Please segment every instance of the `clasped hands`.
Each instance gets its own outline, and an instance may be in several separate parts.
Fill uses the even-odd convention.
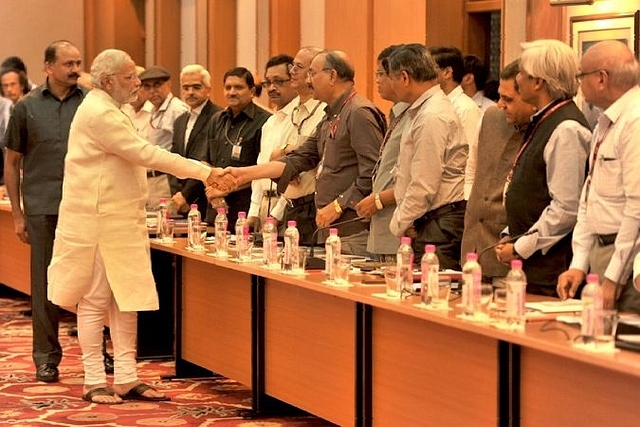
[[[223,197],[236,190],[241,184],[239,177],[238,169],[229,167],[225,168],[212,167],[208,178],[205,184],[206,188],[205,189],[208,199]]]

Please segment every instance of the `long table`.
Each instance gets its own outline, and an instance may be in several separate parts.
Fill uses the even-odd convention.
[[[30,249],[28,245],[20,241],[15,234],[13,219],[11,213],[11,207],[8,200],[0,200],[0,283],[4,284],[27,295],[30,295]]]
[[[172,245],[152,243],[153,250],[167,252],[176,256],[182,266],[175,290],[178,294],[177,319],[176,365],[194,364],[236,380],[252,388],[254,411],[268,414],[279,400],[341,425],[412,426],[552,426],[593,425],[637,426],[640,419],[640,406],[633,403],[640,393],[640,355],[626,350],[607,355],[590,353],[575,349],[567,338],[578,335],[577,329],[557,323],[533,322],[521,333],[505,331],[456,318],[459,308],[446,313],[431,312],[414,307],[415,298],[399,302],[389,301],[372,295],[383,291],[385,287],[357,285],[347,288],[325,286],[322,273],[311,273],[304,277],[295,277],[263,269],[255,264],[241,264],[185,250],[183,239]]]

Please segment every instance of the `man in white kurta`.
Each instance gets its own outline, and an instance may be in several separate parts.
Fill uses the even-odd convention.
[[[133,61],[125,52],[111,49],[98,54],[91,68],[93,89],[81,104],[71,125],[58,224],[51,263],[49,267],[49,300],[63,307],[77,306],[79,344],[82,350],[85,375],[84,399],[96,403],[120,403],[123,399],[168,400],[163,394],[140,382],[136,369],[137,311],[158,309],[159,303],[151,270],[148,234],[146,226],[145,204],[147,191],[146,169],[160,170],[182,178],[208,179],[213,172],[211,168],[153,145],[139,136],[128,117],[120,110],[122,104],[133,101],[140,84]],[[101,350],[103,321],[108,312],[115,357],[113,388],[107,386]]]

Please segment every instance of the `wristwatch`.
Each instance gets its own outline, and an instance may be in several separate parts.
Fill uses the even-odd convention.
[[[283,155],[286,155],[287,154],[286,151],[287,146],[288,148],[289,143],[284,143],[280,148]]]
[[[337,198],[333,202],[333,206],[336,212],[336,213],[341,214],[343,213],[343,210]]]
[[[381,201],[379,193],[375,193],[374,196],[374,200],[377,210],[381,210],[385,207],[384,206]]]

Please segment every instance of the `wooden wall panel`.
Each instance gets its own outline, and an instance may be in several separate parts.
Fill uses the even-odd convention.
[[[372,100],[372,86],[374,67],[372,59],[376,56],[373,50],[373,0],[352,0],[348,1],[338,0],[325,0],[325,48],[343,50],[349,57],[355,68],[356,89],[364,96]]]
[[[271,0],[270,21],[270,45],[269,43],[270,52],[269,57],[277,54],[284,53],[294,56],[300,47],[300,0]]]
[[[221,79],[225,72],[236,65],[236,39],[235,35],[237,31],[236,16],[236,0],[217,0],[209,2],[208,17],[208,41],[207,45],[208,53],[208,63],[206,65],[212,77],[212,101],[221,106],[226,106],[226,102],[224,98],[222,89],[223,83]]]
[[[426,17],[427,22],[426,31],[426,44],[430,46],[437,45],[441,45],[454,46],[462,48],[464,45],[464,38],[466,17],[464,0],[448,0],[446,3],[439,0],[427,0]]]
[[[426,5],[424,0],[406,0],[390,2],[386,0],[374,0],[372,37],[373,41],[373,51],[371,57],[371,61],[375,71],[377,55],[385,48],[391,45],[405,43],[424,43],[426,31]],[[372,101],[388,115],[392,102],[383,100],[379,95],[372,75],[371,81]]]
[[[108,48],[115,48],[123,50],[130,54],[136,63],[144,65],[145,51],[144,8],[144,0],[116,0],[110,1],[84,0],[85,53],[85,69],[89,71],[91,63],[97,54]]]
[[[526,24],[527,30],[526,36],[528,41],[539,39],[553,39],[564,40],[565,26],[566,7],[551,7],[548,1],[528,0],[527,3]]]
[[[180,94],[179,76],[181,68],[180,39],[181,41],[180,20],[180,0],[163,0],[155,2],[155,43],[154,50],[155,64],[147,64],[147,66],[156,65],[160,65],[168,69],[171,75],[172,90],[174,94]]]

